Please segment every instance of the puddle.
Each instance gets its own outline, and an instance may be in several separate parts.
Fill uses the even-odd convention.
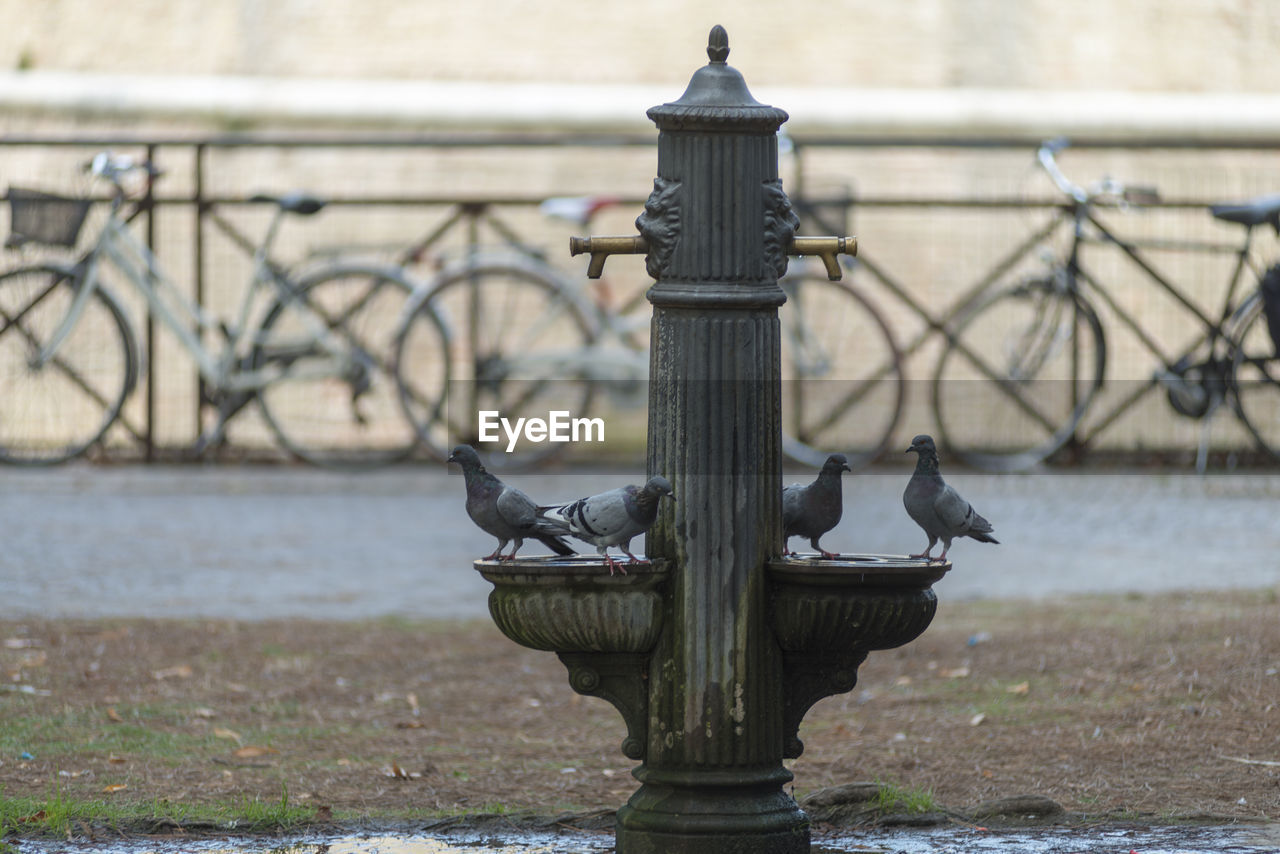
[[[1046,828],[1015,831],[987,831],[953,828],[939,830],[873,831],[864,834],[852,833],[837,838],[816,840],[812,854],[983,854],[988,851],[1006,854],[1168,854],[1275,854],[1280,851],[1280,825],[1263,826],[1195,827]]]
[[[873,830],[818,837],[813,841],[812,854],[1019,854],[1275,854],[1280,851],[1280,825],[1257,826],[1183,827],[1043,828],[1012,831],[985,831],[963,828],[932,830]],[[415,835],[411,834],[357,834],[295,837],[290,839],[230,837],[197,839],[176,838],[86,843],[20,841],[14,846],[20,854],[266,854],[612,854],[613,833],[544,833]]]

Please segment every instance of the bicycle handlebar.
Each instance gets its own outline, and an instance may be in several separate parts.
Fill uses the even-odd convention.
[[[1062,137],[1042,143],[1037,152],[1037,159],[1058,189],[1079,203],[1088,203],[1089,195],[1085,189],[1070,181],[1061,170],[1056,161],[1057,152],[1068,146],[1069,142]]]
[[[122,190],[121,181],[125,176],[133,172],[143,172],[150,178],[160,177],[164,173],[149,161],[136,159],[128,155],[118,155],[108,150],[99,152],[90,160],[83,164],[83,169],[95,177],[110,181],[116,188]]]
[[[1153,187],[1130,187],[1108,176],[1103,178],[1087,189],[1073,182],[1063,173],[1056,160],[1056,154],[1071,144],[1064,136],[1042,142],[1037,152],[1037,159],[1057,188],[1078,203],[1084,205],[1103,198],[1116,200],[1123,205],[1151,203],[1159,200],[1158,191]]]

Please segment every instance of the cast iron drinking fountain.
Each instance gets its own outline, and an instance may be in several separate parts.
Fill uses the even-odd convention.
[[[493,620],[508,637],[525,647],[556,652],[567,669],[572,690],[611,702],[626,722],[622,753],[642,763],[632,772],[642,785],[616,815],[616,850],[622,854],[721,854],[725,852],[808,852],[809,820],[783,786],[794,778],[782,760],[800,756],[799,724],[814,702],[853,689],[859,667],[870,651],[905,645],[925,631],[936,610],[932,586],[950,565],[877,557],[782,559],[781,384],[779,307],[786,299],[777,282],[791,254],[821,255],[834,278],[840,276],[835,254],[856,248],[852,238],[794,236],[799,223],[778,178],[777,133],[788,114],[753,100],[740,73],[727,64],[727,35],[718,26],[710,32],[709,64],[696,71],[681,99],[648,110],[658,129],[658,175],[634,236],[573,238],[571,252],[592,255],[589,275],[598,275],[609,253],[644,253],[653,284],[647,470],[670,479],[677,502],[667,502],[647,538],[646,559],[615,576],[598,556],[478,561],[475,568],[495,586],[488,599]]]

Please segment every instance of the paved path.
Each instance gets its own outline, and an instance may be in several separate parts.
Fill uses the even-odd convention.
[[[471,525],[462,508],[463,482],[440,465],[349,476],[303,468],[145,467],[98,468],[82,464],[45,470],[0,469],[0,616],[163,616],[360,618],[393,615],[417,617],[483,617],[489,586],[469,567],[472,559],[491,550],[494,542]],[[940,597],[1047,597],[1065,593],[1273,587],[1280,585],[1280,475],[1057,474],[997,476],[956,473],[948,477],[995,525],[999,547],[962,539],[952,548],[955,570],[936,587]],[[911,461],[891,470],[845,477],[845,520],[822,544],[843,551],[901,554],[923,548],[924,538],[906,517],[899,498]],[[589,472],[507,478],[539,499],[568,499],[638,479],[638,475]]]

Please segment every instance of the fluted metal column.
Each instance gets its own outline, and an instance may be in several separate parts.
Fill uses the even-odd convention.
[[[681,100],[648,111],[660,131],[658,173],[653,192],[637,225],[648,245],[647,266],[653,279],[648,467],[671,478],[676,498],[650,533],[646,553],[667,560],[671,573],[664,632],[650,658],[647,739],[643,765],[634,773],[643,785],[618,814],[617,841],[620,854],[691,852],[801,852],[809,849],[808,821],[782,787],[792,776],[783,766],[784,738],[781,653],[767,622],[766,562],[780,547],[780,336],[777,309],[786,300],[777,283],[797,224],[778,179],[776,134],[787,113],[755,102],[738,72],[726,64],[727,37],[719,26],[710,34],[710,64],[696,72]]]

